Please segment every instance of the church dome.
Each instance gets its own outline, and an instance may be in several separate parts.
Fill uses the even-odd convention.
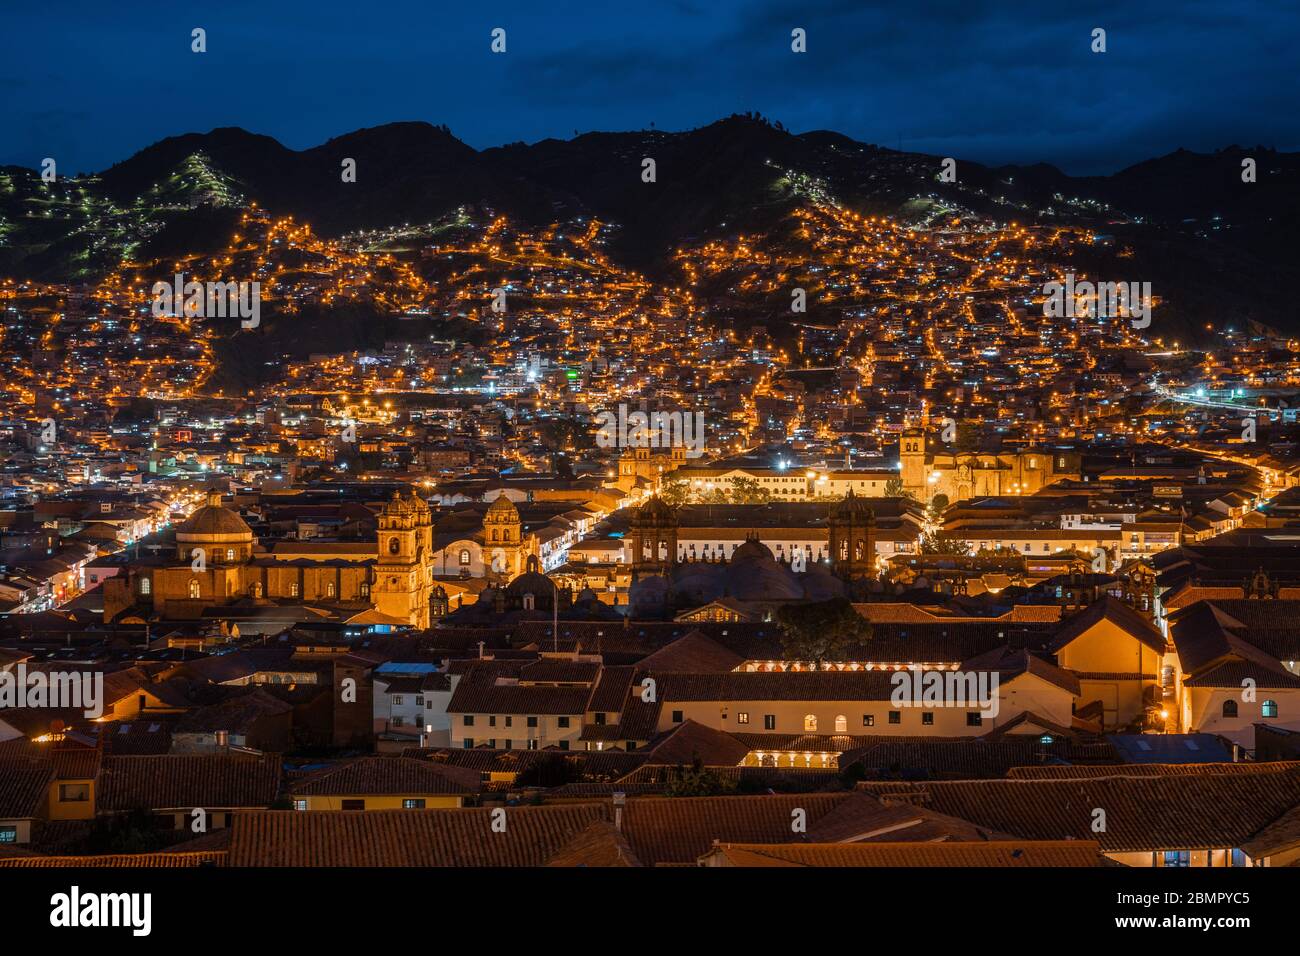
[[[675,518],[673,510],[656,494],[649,499],[637,509],[636,515],[640,520],[660,523],[671,523]]]
[[[832,506],[831,513],[832,519],[844,522],[874,522],[875,515],[866,498],[857,496],[850,489],[846,496]]]
[[[539,599],[544,596],[549,600],[553,594],[552,580],[538,571],[529,571],[520,575],[510,582],[506,589],[507,595],[521,597],[525,594],[532,593]]]
[[[212,491],[208,496],[207,503],[190,514],[177,530],[178,538],[189,542],[203,538],[236,535],[252,539],[252,530],[235,511],[220,504],[220,494]]]
[[[743,564],[748,562],[775,561],[773,551],[756,538],[750,538],[737,547],[731,555],[729,560],[733,564]]]
[[[491,504],[487,510],[486,515],[486,520],[507,521],[517,521],[519,517],[518,509],[503,491]]]

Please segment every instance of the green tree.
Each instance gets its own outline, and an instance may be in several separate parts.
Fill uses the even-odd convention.
[[[970,553],[971,547],[970,542],[952,538],[940,532],[930,535],[923,535],[920,541],[920,553],[930,555],[945,555],[964,556]]]
[[[679,766],[671,771],[664,792],[668,797],[695,797],[724,795],[736,791],[736,780],[725,777],[716,770],[705,768],[700,757],[695,753],[690,768]]]
[[[884,497],[899,497],[913,500],[917,500],[914,493],[905,489],[903,482],[901,478],[891,478],[885,482],[884,493]]]
[[[766,488],[762,487],[757,479],[740,477],[731,479],[731,488],[730,499],[733,504],[765,504],[770,502],[772,498],[771,492]]]
[[[659,497],[670,507],[675,509],[691,501],[691,491],[686,481],[671,479],[664,482],[659,491]]]
[[[814,661],[820,666],[823,662],[843,660],[851,645],[870,638],[871,627],[868,621],[858,613],[848,599],[840,597],[825,601],[788,605],[777,610],[776,621],[782,633],[783,654],[787,660]]]

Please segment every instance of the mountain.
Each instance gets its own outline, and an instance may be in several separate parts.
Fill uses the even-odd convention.
[[[443,128],[412,121],[359,130],[302,151],[291,150],[269,137],[234,128],[169,137],[95,176],[43,184],[34,170],[0,168],[0,275],[77,282],[92,279],[122,256],[161,257],[230,236],[232,211],[248,201],[309,223],[319,235],[436,221],[467,207],[488,208],[533,225],[591,216],[621,226],[611,251],[627,264],[655,276],[674,247],[697,240],[776,227],[797,204],[826,197],[865,214],[883,214],[923,224],[954,215],[1031,222],[1081,223],[1121,237],[1131,254],[1126,270],[1203,303],[1208,322],[1289,320],[1284,297],[1298,277],[1285,230],[1300,210],[1300,155],[1233,146],[1209,155],[1180,150],[1104,177],[1072,177],[1047,164],[988,167],[958,159],[956,183],[938,182],[941,157],[883,149],[825,130],[795,135],[750,113],[684,132],[604,132],[475,150]],[[1257,162],[1257,183],[1241,182],[1241,160],[1249,155]],[[341,182],[341,163],[356,159],[356,183]],[[655,160],[655,182],[642,181],[642,162]]]

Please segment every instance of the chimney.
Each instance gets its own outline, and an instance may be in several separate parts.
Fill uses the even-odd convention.
[[[622,791],[616,791],[612,795],[614,810],[614,823],[615,829],[621,832],[623,810],[626,800],[626,794]]]

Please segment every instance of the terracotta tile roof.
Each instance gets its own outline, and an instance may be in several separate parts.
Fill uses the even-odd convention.
[[[547,867],[633,867],[642,865],[621,833],[609,821],[599,820],[590,824],[547,861]]]
[[[889,843],[764,845],[760,844],[721,844],[713,851],[721,855],[731,866],[748,867],[787,866],[810,867],[1091,867],[1104,865],[1098,843],[1088,841],[1008,841],[1003,842],[953,843]]]
[[[883,799],[892,797],[918,802],[934,810],[1027,839],[1097,839],[1107,852],[1238,847],[1300,802],[1300,769],[1289,766],[1247,774],[1211,773],[1141,777],[1112,776],[1083,779],[1015,779],[983,781],[903,783],[860,783],[858,789]],[[1107,829],[1099,834],[1093,832],[1094,809],[1105,809]]]
[[[269,806],[277,797],[281,775],[280,756],[272,754],[257,756],[212,754],[207,755],[115,756],[103,758],[96,805],[106,811],[182,809],[200,807],[208,809]]]
[[[511,867],[544,865],[593,822],[606,819],[609,808],[598,803],[506,808],[505,832],[493,832],[491,809],[344,811],[255,811],[234,815],[228,866],[393,866],[406,867],[459,866]]]
[[[397,757],[364,757],[317,771],[292,785],[288,791],[297,796],[356,796],[385,795],[417,797],[427,795],[467,795],[479,792],[480,773],[473,769],[436,764],[432,761]]]
[[[799,835],[792,830],[793,810],[803,809],[809,828],[850,795],[846,793],[808,795],[733,796],[698,798],[674,798],[648,797],[629,799],[624,809],[623,831],[637,857],[649,866],[670,863],[692,863],[710,848],[714,841],[773,843],[796,839]]]
[[[604,668],[586,706],[587,712],[597,712],[616,713],[621,711],[634,675],[637,669],[629,664]]]
[[[496,674],[486,668],[474,667],[461,678],[447,706],[447,713],[464,714],[560,715],[582,715],[591,692],[588,686],[528,686],[512,683],[498,683]]]
[[[729,672],[744,663],[745,658],[720,644],[698,630],[681,637],[640,661],[641,668],[654,674],[678,672],[694,673],[703,672]]]
[[[1165,653],[1166,639],[1140,612],[1110,595],[1106,595],[1082,611],[1066,620],[1053,637],[1047,648],[1054,652],[1060,650],[1094,626],[1104,620],[1108,621],[1121,629],[1137,640],[1160,654]]]
[[[688,720],[651,743],[643,750],[646,762],[651,764],[691,766],[697,758],[705,766],[729,767],[739,765],[749,752],[750,748],[730,734],[707,727],[692,720]]]
[[[1222,763],[1144,764],[1127,763],[1106,765],[1077,765],[1049,764],[1038,766],[1022,766],[1008,769],[1006,777],[1016,779],[1073,779],[1118,776],[1127,777],[1194,776],[1213,774],[1240,775],[1275,771],[1290,768],[1300,770],[1300,761],[1266,763]]]
[[[201,852],[165,852],[134,854],[116,854],[96,856],[46,856],[36,855],[7,858],[0,857],[0,868],[57,868],[68,867],[81,869],[98,868],[147,868],[151,869],[211,866],[224,866],[226,853],[219,851]]]
[[[49,787],[56,777],[53,765],[47,761],[19,758],[0,763],[0,818],[18,819],[33,818],[41,814],[48,798]]]
[[[1081,745],[1067,737],[1055,738],[1051,744],[1043,744],[1037,735],[1009,735],[997,739],[965,738],[901,742],[885,739],[868,747],[841,754],[840,764],[842,768],[858,762],[867,770],[890,774],[917,775],[934,779],[1001,778],[1017,767],[1039,764],[1044,759],[1091,759],[1116,760],[1115,750],[1108,745]]]

